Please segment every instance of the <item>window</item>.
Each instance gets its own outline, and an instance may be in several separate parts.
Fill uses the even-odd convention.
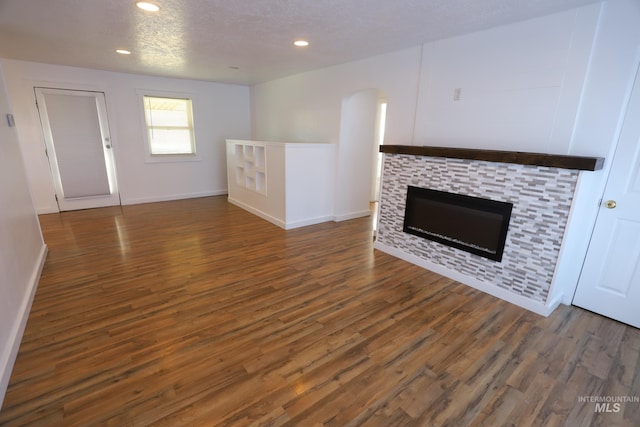
[[[196,155],[193,127],[192,104],[191,99],[145,96],[143,98],[149,148],[149,152],[152,156],[169,155]]]

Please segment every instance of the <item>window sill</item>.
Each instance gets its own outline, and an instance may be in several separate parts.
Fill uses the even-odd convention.
[[[159,155],[151,156],[147,155],[144,162],[149,164],[160,163],[166,163],[189,162],[196,162],[203,161],[201,157],[197,155]]]

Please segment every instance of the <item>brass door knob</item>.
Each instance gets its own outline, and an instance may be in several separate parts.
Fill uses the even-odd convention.
[[[617,205],[616,201],[614,200],[609,200],[605,202],[605,204],[606,208],[610,209],[614,209]]]

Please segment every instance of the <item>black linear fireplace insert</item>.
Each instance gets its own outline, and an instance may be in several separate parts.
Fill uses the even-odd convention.
[[[403,231],[421,237],[497,261],[501,261],[504,249],[513,204],[481,198],[412,186],[408,186]]]

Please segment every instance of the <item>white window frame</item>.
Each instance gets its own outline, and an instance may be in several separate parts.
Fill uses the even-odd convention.
[[[160,163],[173,162],[196,161],[200,161],[201,159],[197,145],[197,141],[195,129],[195,117],[196,103],[193,94],[181,92],[172,92],[143,89],[138,89],[137,91],[140,116],[142,125],[143,141],[145,152],[145,163]],[[191,130],[192,142],[194,153],[174,154],[152,154],[145,111],[145,97],[165,98],[189,100],[191,104]]]

